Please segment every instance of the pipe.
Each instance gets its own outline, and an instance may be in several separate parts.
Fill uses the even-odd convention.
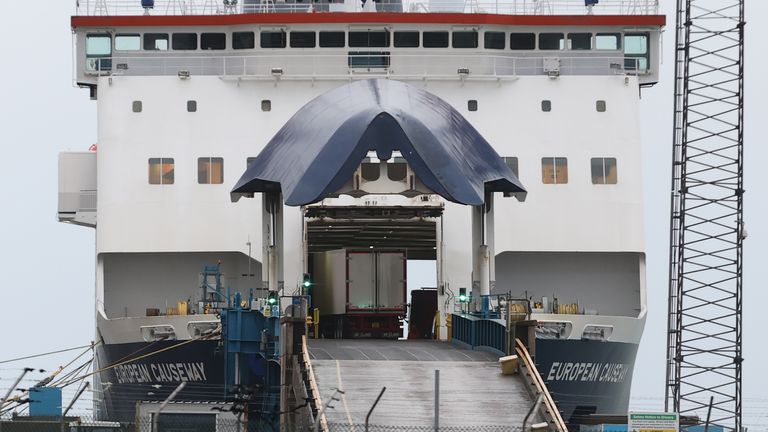
[[[24,369],[20,375],[16,380],[13,385],[11,385],[6,394],[0,401],[0,408],[1,408],[5,405],[6,401],[10,396],[13,391],[14,391],[16,387],[27,373],[32,371],[35,369],[29,368],[24,368]]]
[[[161,404],[153,417],[152,426],[151,432],[158,432],[158,424],[159,416],[161,412],[166,406],[170,401],[172,401],[185,386],[187,382],[181,382],[177,387]]]
[[[543,399],[543,394],[539,393],[535,403],[532,405],[525,417],[523,421],[522,428],[522,432],[526,432],[526,426],[530,417],[538,406],[542,403]]]
[[[369,432],[369,419],[373,411],[374,410],[385,391],[387,386],[383,387],[378,396],[374,402],[372,406],[368,412],[365,419],[365,432]]]

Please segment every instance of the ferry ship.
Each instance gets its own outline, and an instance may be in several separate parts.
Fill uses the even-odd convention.
[[[579,415],[626,413],[636,352],[647,319],[640,116],[641,91],[659,81],[660,36],[665,23],[655,0],[508,0],[489,2],[447,0],[289,1],[263,0],[79,0],[72,24],[74,48],[74,80],[97,105],[98,142],[86,151],[60,154],[58,219],[95,230],[97,367],[95,405],[101,419],[132,418],[139,400],[162,400],[182,381],[188,383],[177,400],[220,400],[225,385],[218,310],[225,302],[225,290],[266,299],[270,291],[288,295],[319,271],[319,254],[337,250],[404,251],[404,260],[436,260],[437,336],[446,340],[448,315],[493,309],[499,297],[525,298],[536,328],[536,362],[564,417],[574,423]],[[335,126],[379,112],[401,129],[420,126],[432,137],[453,139],[455,153],[417,155],[423,143],[382,153],[381,146],[362,153],[346,153],[343,165],[310,140],[336,136]],[[294,141],[295,170],[338,169],[344,175],[317,185],[324,194],[290,200],[285,182],[297,173],[272,172],[283,181],[280,200],[231,198],[253,195],[253,180],[268,190],[266,159],[282,151],[280,142],[298,136],[306,138],[306,161]],[[439,171],[430,182],[416,162],[431,157],[426,168],[449,169],[460,180],[490,166],[508,180],[506,189],[466,186],[482,203],[437,190],[459,187]],[[401,336],[388,320],[342,321],[358,306],[341,300],[342,320],[325,337],[371,334],[385,326],[387,337]],[[376,307],[389,306],[398,320],[404,315],[407,301],[378,299]],[[474,160],[481,142],[491,148],[489,159]],[[427,121],[426,111],[444,113],[443,119]],[[489,198],[502,189],[508,197]],[[272,220],[279,207],[281,223]]]

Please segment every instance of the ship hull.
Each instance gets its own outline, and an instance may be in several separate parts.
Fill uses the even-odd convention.
[[[97,348],[97,364],[99,368],[110,368],[99,373],[96,378],[97,384],[101,391],[101,398],[95,398],[98,418],[122,421],[130,421],[135,417],[137,401],[164,401],[181,382],[187,383],[184,389],[177,397],[177,401],[224,401],[224,354],[217,340],[197,340],[193,341],[161,341],[150,343],[103,344]]]
[[[634,364],[638,345],[630,343],[610,342],[587,340],[562,340],[536,339],[536,362],[539,371],[559,409],[565,421],[571,425],[578,424],[581,416],[593,414],[623,414],[627,413]]]

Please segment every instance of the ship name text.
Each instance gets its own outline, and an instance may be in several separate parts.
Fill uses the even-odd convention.
[[[546,379],[548,381],[571,381],[600,382],[619,383],[624,381],[628,373],[631,369],[628,364],[620,363],[591,363],[569,362],[553,362]]]
[[[184,381],[195,382],[207,381],[203,362],[193,362],[184,363],[180,362],[178,363],[168,363],[130,364],[120,365],[115,367],[115,373],[120,384],[131,383],[170,382],[180,382]]]

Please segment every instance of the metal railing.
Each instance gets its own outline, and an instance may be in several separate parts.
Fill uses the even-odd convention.
[[[425,1],[407,0],[382,0],[366,8],[360,0],[315,1],[241,0],[155,0],[152,8],[143,8],[141,0],[76,0],[75,15],[82,16],[117,15],[206,15],[290,12],[303,13],[312,11],[319,12],[401,12],[424,13],[478,13],[524,15],[653,15],[658,14],[659,0],[603,0],[593,7],[586,7],[583,0],[500,0],[479,2],[475,0],[429,0]]]
[[[391,55],[387,52],[367,52],[363,54],[303,55],[200,56],[172,57],[150,56],[121,57],[90,59],[86,68],[86,74],[97,76],[101,75],[120,76],[178,76],[185,79],[197,76],[212,76],[259,79],[331,79],[368,78],[375,76],[433,79],[463,79],[496,78],[537,75],[557,76],[562,75],[631,75],[644,74],[649,71],[640,68],[639,59],[620,56],[606,57],[518,57],[483,55],[455,55],[403,54]]]

